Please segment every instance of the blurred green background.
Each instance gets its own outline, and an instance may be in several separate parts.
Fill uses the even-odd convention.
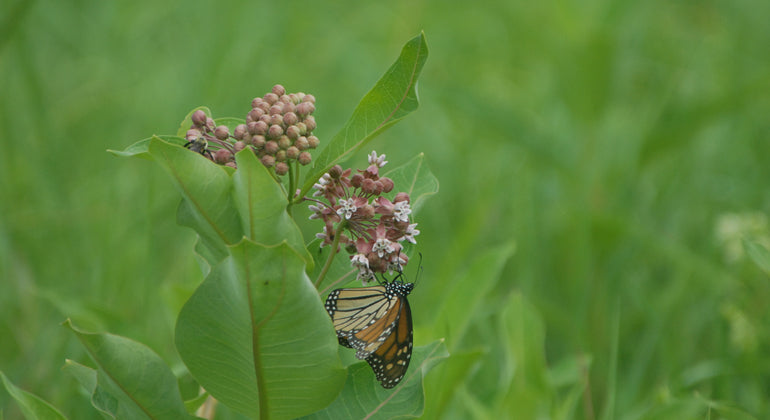
[[[398,55],[403,44],[424,29],[431,54],[419,81],[420,109],[377,139],[349,164],[362,167],[365,152],[374,148],[396,166],[423,151],[442,188],[417,214],[424,271],[411,298],[419,346],[444,336],[454,356],[435,369],[449,389],[428,376],[428,415],[461,418],[507,415],[529,418],[527,412],[495,400],[501,381],[498,362],[509,350],[500,340],[496,324],[505,297],[519,292],[545,330],[546,387],[521,387],[520,399],[548,405],[574,398],[565,418],[770,418],[770,280],[744,253],[741,239],[770,242],[767,222],[770,143],[770,1],[651,1],[361,2],[47,1],[19,0],[0,3],[0,368],[19,386],[52,402],[73,419],[96,415],[75,380],[60,371],[65,358],[89,361],[75,337],[59,325],[67,316],[86,329],[108,331],[144,342],[179,369],[172,336],[176,312],[202,278],[192,254],[195,235],[174,223],[179,196],[163,172],[150,162],[113,157],[105,149],[121,149],[152,134],[173,134],[190,108],[207,104],[217,116],[245,116],[252,98],[266,93],[276,83],[317,97],[317,134],[323,143],[336,133],[365,94]],[[471,268],[482,256],[513,243],[516,251],[490,279],[475,277]],[[479,304],[446,303],[447,295],[472,281],[488,287]],[[444,310],[461,315],[470,325],[467,335],[435,328]],[[5,392],[0,392],[0,408],[10,420],[21,414]],[[559,370],[581,373],[560,388]]]

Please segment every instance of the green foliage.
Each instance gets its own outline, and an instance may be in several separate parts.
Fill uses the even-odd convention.
[[[298,255],[285,245],[269,248],[245,240],[231,249],[231,256],[215,268],[182,309],[177,323],[176,344],[180,354],[193,375],[207,391],[220,401],[245,415],[255,418],[293,418],[319,410],[332,401],[343,384],[344,372],[337,356],[337,338],[317,293],[304,273],[304,265]]]
[[[1,370],[0,377],[5,389],[20,407],[26,418],[30,419],[49,420],[63,420],[67,418],[58,410],[50,404],[35,395],[16,387],[5,375]],[[0,411],[0,418],[3,416]]]
[[[423,413],[424,399],[422,383],[422,378],[435,364],[450,356],[442,342],[438,341],[428,345],[415,348],[412,357],[409,372],[402,381],[402,384],[392,390],[383,389],[376,383],[371,381],[371,369],[368,364],[362,361],[349,366],[345,387],[334,402],[323,410],[303,418],[308,419],[324,419],[359,418],[382,419],[411,418],[420,417]]]
[[[428,56],[428,48],[423,33],[408,42],[403,48],[400,56],[369,92],[364,97],[354,111],[352,116],[345,125],[329,142],[328,146],[315,158],[315,162],[299,195],[304,196],[319,178],[333,166],[349,157],[386,129],[417,109],[418,103],[416,86],[418,78]]]
[[[95,418],[94,403],[109,407],[109,394],[93,392],[97,371],[74,334],[58,325],[67,318],[88,331],[108,331],[147,344],[184,380],[183,399],[192,399],[198,390],[172,341],[177,314],[211,270],[231,258],[215,234],[199,238],[206,225],[163,168],[158,170],[148,148],[159,138],[170,147],[182,146],[189,121],[177,125],[183,113],[205,102],[218,115],[242,116],[250,100],[276,83],[314,94],[318,101],[316,133],[325,149],[365,92],[372,87],[408,38],[424,29],[430,40],[430,59],[420,71],[420,109],[349,156],[354,168],[371,149],[387,154],[393,168],[423,153],[443,191],[420,207],[417,219],[423,266],[410,297],[418,348],[444,337],[451,356],[425,376],[424,418],[525,418],[534,411],[556,419],[666,419],[769,418],[770,282],[767,275],[769,146],[770,3],[701,1],[487,2],[344,2],[334,6],[310,2],[89,2],[91,3],[10,1],[0,3],[0,119],[0,321],[0,368],[17,387],[38,395],[72,419]],[[342,258],[338,258],[318,291],[325,293],[356,276]],[[307,240],[320,230],[303,205],[294,204],[288,213]],[[316,280],[330,248],[309,243],[308,278]],[[4,420],[25,418],[22,403],[0,390],[0,411]],[[232,223],[242,224],[232,246],[242,241],[246,219],[232,202]],[[516,315],[536,322],[516,343]],[[498,252],[499,266],[476,271],[478,260]],[[244,419],[224,404],[218,404],[216,419]],[[454,290],[468,282],[483,290],[469,292],[467,302]],[[520,349],[542,349],[542,357],[513,358]],[[300,188],[318,177],[308,175],[317,161],[301,173]],[[340,350],[343,365],[356,364],[348,349]],[[503,403],[508,394],[527,401],[519,405]],[[215,167],[233,183],[236,171]],[[515,242],[517,251],[508,257],[500,250]],[[121,152],[103,152],[146,138]],[[115,159],[123,153],[151,161]],[[190,230],[170,221],[173,212]],[[521,311],[510,309],[519,296]]]
[[[169,419],[180,419],[189,418],[180,394],[176,378],[163,360],[145,345],[123,337],[101,333],[86,333],[73,326],[68,320],[64,325],[76,335],[98,368],[95,372],[95,381],[84,372],[85,367],[69,364],[68,368],[87,389],[92,392],[92,401],[95,407],[112,418],[142,419],[146,418]]]
[[[438,191],[439,185],[438,179],[431,173],[426,164],[424,154],[421,153],[402,166],[392,169],[383,175],[392,179],[395,185],[399,186],[400,191],[407,192],[410,196],[410,204],[414,214],[418,211],[427,197],[434,194]]]
[[[119,336],[81,332],[68,321],[66,325],[77,335],[98,369],[68,361],[64,368],[91,394],[91,403],[106,418],[188,418],[187,411],[199,408],[209,393],[232,410],[250,418],[288,419],[315,413],[329,405],[328,414],[348,410],[348,404],[358,405],[362,388],[370,391],[363,409],[372,413],[386,413],[387,417],[422,413],[422,375],[440,359],[449,355],[440,343],[416,351],[412,370],[405,381],[412,384],[388,395],[360,363],[353,367],[345,389],[345,372],[338,355],[338,339],[318,292],[305,272],[313,272],[314,261],[304,243],[303,236],[287,210],[290,201],[279,179],[260,162],[250,147],[235,155],[238,170],[221,166],[186,148],[178,137],[154,137],[138,142],[115,155],[151,159],[164,169],[183,198],[176,215],[180,224],[190,227],[199,235],[195,250],[206,278],[182,307],[176,322],[175,343],[183,362],[205,392],[184,403],[175,376],[159,356],[142,344]],[[370,116],[392,107],[395,117],[386,119],[373,133],[366,130],[341,136],[339,142],[355,141],[360,149],[371,137],[418,107],[413,86],[428,53],[422,35],[406,45],[401,57],[361,103],[345,130],[357,129],[371,122]],[[393,172],[417,202],[437,191],[437,179],[424,166],[422,154]],[[26,412],[47,407],[40,399],[17,391],[8,381],[7,385]],[[378,95],[392,93],[401,88],[405,97],[396,105]],[[234,126],[243,121],[225,117],[217,121]],[[325,155],[331,163],[343,159],[327,151]],[[178,136],[190,122],[191,111],[181,125]],[[398,395],[389,405],[379,406],[382,399],[389,400]],[[415,42],[419,43],[414,57],[409,56]],[[414,67],[411,73],[405,73],[403,67]],[[343,145],[345,155],[354,149]]]

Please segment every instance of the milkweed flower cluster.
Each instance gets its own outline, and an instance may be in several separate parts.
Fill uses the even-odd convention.
[[[351,169],[343,170],[338,164],[331,168],[328,173],[324,174],[314,186],[313,203],[308,207],[313,213],[309,219],[321,219],[324,223],[323,232],[316,235],[322,241],[322,246],[333,244],[336,240],[341,248],[346,249],[350,255],[351,265],[359,270],[357,277],[365,282],[373,279],[375,274],[396,271],[400,272],[403,266],[407,264],[408,258],[402,251],[404,241],[416,244],[415,238],[420,232],[410,218],[411,211],[409,194],[402,192],[395,194],[392,201],[382,194],[392,193],[395,184],[390,178],[379,175],[379,171],[387,162],[384,155],[379,156],[373,151],[368,158],[369,166],[364,170],[358,170],[354,175]]]
[[[254,98],[251,104],[252,108],[246,118],[246,123],[237,125],[231,134],[227,125],[218,125],[201,110],[195,111],[192,116],[192,127],[186,132],[187,147],[220,164],[235,167],[234,153],[250,147],[265,167],[274,168],[276,174],[285,175],[289,170],[289,164],[294,161],[302,165],[310,164],[312,157],[309,150],[317,148],[320,142],[312,133],[317,126],[312,114],[315,110],[315,99],[313,95],[302,93],[287,93],[282,85],[278,84],[262,97]]]

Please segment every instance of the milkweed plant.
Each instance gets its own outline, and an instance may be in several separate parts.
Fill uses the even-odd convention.
[[[171,369],[151,348],[122,336],[82,331],[68,319],[64,324],[85,347],[93,363],[67,360],[63,369],[74,376],[90,395],[93,407],[105,417],[123,419],[146,418],[165,419],[216,418],[218,411],[235,412],[250,418],[272,419],[309,418],[386,418],[421,415],[424,404],[422,378],[436,362],[448,356],[442,341],[425,344],[418,337],[405,376],[393,389],[382,388],[366,363],[351,356],[356,352],[341,346],[323,301],[334,287],[358,287],[402,276],[415,251],[420,232],[415,216],[426,197],[437,192],[438,182],[427,168],[422,154],[399,164],[386,161],[386,150],[364,149],[370,140],[418,108],[416,82],[429,53],[423,33],[406,43],[399,57],[363,98],[341,130],[329,140],[316,135],[315,107],[331,99],[300,92],[291,93],[279,83],[252,100],[243,118],[216,118],[205,106],[190,111],[175,135],[155,135],[112,154],[154,160],[168,175],[182,196],[176,216],[178,223],[196,231],[198,239],[190,258],[196,258],[205,278],[179,311],[173,339],[185,369]],[[67,418],[38,397],[20,391],[14,396],[21,405],[50,414],[51,418]],[[304,237],[300,225],[317,230],[316,236]],[[368,153],[367,161],[349,160],[362,150]],[[179,387],[180,376],[193,381],[196,386]]]

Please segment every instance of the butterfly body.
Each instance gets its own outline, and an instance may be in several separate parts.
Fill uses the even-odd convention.
[[[356,350],[356,357],[367,361],[372,368],[378,381],[386,388],[391,388],[398,384],[406,372],[411,356],[413,339],[411,312],[406,296],[413,290],[414,284],[395,281],[369,287],[344,289],[336,289],[329,294],[325,307],[333,322],[340,344]]]

